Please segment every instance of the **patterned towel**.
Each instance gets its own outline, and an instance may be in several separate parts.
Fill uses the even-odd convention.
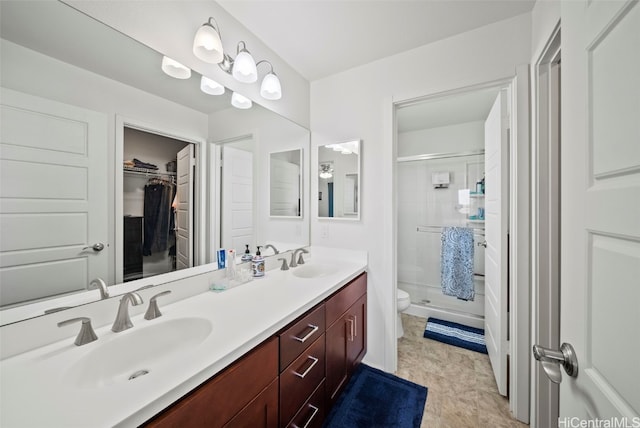
[[[443,294],[456,297],[463,300],[469,300],[473,301],[475,294],[473,277],[474,257],[473,234],[473,229],[462,227],[446,227],[442,229],[441,242],[441,283]]]

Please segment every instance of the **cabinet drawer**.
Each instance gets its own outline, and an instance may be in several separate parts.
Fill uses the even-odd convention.
[[[145,425],[149,427],[174,427],[178,428],[193,427],[220,427],[229,421],[269,385],[278,375],[278,343],[277,338],[271,338],[217,375],[200,386]]]
[[[328,299],[325,304],[326,310],[326,323],[327,327],[332,325],[337,320],[363,295],[366,293],[367,287],[367,274],[365,272],[353,280],[342,289]]]
[[[303,404],[312,394],[323,380],[325,375],[325,337],[323,333],[319,338],[283,371],[280,376],[280,417],[281,425],[285,425],[296,414]]]
[[[289,423],[286,427],[290,428],[321,428],[325,419],[327,411],[325,399],[325,383],[323,380],[311,397],[306,401],[302,407]]]
[[[301,354],[301,352],[317,339],[325,330],[325,311],[324,304],[322,304],[289,327],[280,334],[280,371],[284,370],[289,364]]]

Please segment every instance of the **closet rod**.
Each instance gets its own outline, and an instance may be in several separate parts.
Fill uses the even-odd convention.
[[[484,155],[485,151],[484,149],[480,149],[482,150],[471,151],[452,153],[439,153],[416,155],[412,156],[398,157],[396,162],[408,162],[426,160],[443,159],[450,158],[471,156],[478,155]]]

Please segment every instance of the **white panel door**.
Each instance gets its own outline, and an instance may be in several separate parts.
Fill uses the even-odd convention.
[[[177,154],[177,204],[176,215],[177,219],[176,224],[176,269],[178,270],[193,267],[194,261],[193,231],[194,197],[194,172],[195,160],[194,151],[195,149],[193,144],[189,144]]]
[[[640,191],[640,6],[637,1],[578,0],[561,2],[563,83],[561,93],[562,105],[561,188],[561,321],[560,340],[574,346],[578,362],[578,377],[564,376],[560,388],[560,422],[572,419],[603,419],[627,417],[626,424],[609,426],[638,426],[640,422]]]
[[[223,146],[222,187],[222,202],[221,215],[222,219],[221,238],[221,248],[234,249],[238,252],[244,249],[246,244],[254,244],[253,187],[253,152]]]
[[[271,158],[270,161],[270,185],[269,189],[270,207],[270,215],[275,216],[299,216],[300,192],[300,166],[281,159]]]
[[[0,305],[4,306],[85,289],[91,280],[98,277],[108,278],[107,171],[107,117],[103,114],[2,88],[0,111],[1,134],[0,145]],[[95,244],[102,244],[105,248],[99,252],[90,248]]]
[[[485,262],[485,339],[490,360],[500,394],[507,395],[507,327],[508,323],[507,302],[507,269],[508,259],[507,236],[508,214],[508,117],[506,97],[506,90],[501,90],[497,97],[485,122],[485,172],[486,176],[485,205],[485,235],[486,239]]]

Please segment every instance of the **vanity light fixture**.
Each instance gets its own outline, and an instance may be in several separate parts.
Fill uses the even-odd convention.
[[[261,88],[260,92],[262,97],[269,100],[276,100],[281,99],[282,95],[281,86],[279,79],[275,73],[273,69],[273,65],[269,61],[265,60],[261,60],[255,65],[257,66],[262,63],[266,63],[270,66],[270,70],[268,74],[264,77],[261,84]]]
[[[325,147],[330,148],[334,151],[336,151],[346,155],[351,154],[358,154],[358,141],[351,141],[343,143],[335,144],[330,144]]]
[[[252,107],[252,102],[251,100],[236,92],[233,92],[231,100],[231,104],[235,107],[239,109],[248,109]]]
[[[253,83],[257,81],[257,66],[255,61],[249,52],[246,48],[246,43],[243,41],[239,41],[237,47],[237,56],[233,62],[232,71],[232,75],[237,81],[245,83]],[[240,47],[242,43],[242,48]]]
[[[201,76],[201,82],[200,89],[205,93],[211,95],[222,95],[225,91],[225,87],[219,83],[205,76]]]
[[[161,68],[166,74],[172,77],[179,79],[189,79],[191,76],[191,70],[187,67],[180,63],[168,57],[163,56]]]
[[[333,163],[331,162],[322,162],[324,163],[320,163],[319,168],[320,172],[319,173],[319,177],[322,179],[327,179],[332,178],[333,174]]]
[[[274,71],[273,66],[269,61],[263,60],[256,62],[247,48],[246,42],[241,40],[236,45],[236,59],[225,53],[222,46],[220,26],[212,16],[197,31],[194,38],[193,49],[194,56],[207,63],[217,63],[223,71],[233,76],[235,80],[244,83],[255,83],[258,79],[257,66],[262,63],[268,64],[270,69],[261,82],[260,93],[262,97],[268,100],[278,100],[282,98],[282,89],[280,80]],[[204,83],[201,83],[201,88],[204,92],[209,93],[204,88]],[[244,101],[238,104],[247,105]]]
[[[193,48],[193,52],[195,56],[205,62],[213,64],[222,63],[224,56],[219,26],[213,17],[210,17],[208,21],[203,24],[198,30],[194,38]],[[217,25],[214,27],[212,21]]]

